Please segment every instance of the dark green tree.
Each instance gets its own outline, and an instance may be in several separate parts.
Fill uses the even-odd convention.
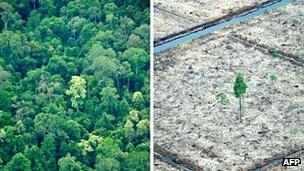
[[[97,162],[95,167],[96,167],[97,170],[108,171],[117,171],[121,170],[120,167],[121,169],[120,163],[119,161],[113,158],[104,158],[100,156],[97,157]]]
[[[29,159],[31,162],[31,169],[34,171],[38,171],[43,170],[42,165],[42,161],[41,159],[42,155],[40,150],[37,146],[33,146],[31,147],[26,147],[25,151],[24,152],[25,157]]]
[[[9,163],[8,162],[4,169],[6,171],[31,171],[31,163],[29,159],[25,157],[22,153],[17,153],[12,159]]]
[[[125,164],[124,168],[127,170],[132,170],[136,171],[149,170],[149,159],[150,157],[148,152],[141,151],[141,152],[132,151],[132,152],[127,155],[126,157]]]
[[[56,161],[56,142],[55,138],[56,138],[54,134],[47,134],[43,142],[42,143],[41,149],[42,155],[42,161],[44,170],[56,170],[57,166]]]
[[[113,87],[108,87],[110,86],[103,88],[100,94],[101,98],[101,107],[106,113],[111,114],[116,114],[117,109],[119,101],[118,100],[119,96],[117,92],[117,89]]]
[[[245,82],[245,80],[243,75],[239,73],[236,77],[234,85],[234,92],[235,96],[239,99],[239,108],[240,114],[239,118],[240,120],[240,124],[242,121],[242,101],[244,97],[245,91],[246,93],[247,86]]]
[[[78,171],[82,170],[82,167],[80,162],[75,160],[77,159],[69,154],[71,153],[69,153],[64,157],[63,157],[58,160],[59,170],[60,171]]]

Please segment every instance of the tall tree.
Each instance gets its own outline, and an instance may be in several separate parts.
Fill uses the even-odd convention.
[[[134,71],[136,75],[139,75],[139,71],[149,64],[149,56],[145,50],[138,48],[130,48],[124,52],[122,57],[124,58],[122,59],[129,61],[129,62],[133,68],[133,72]]]
[[[47,134],[43,142],[42,141],[41,149],[42,155],[42,159],[44,170],[56,170],[57,167],[56,162],[56,142],[55,138],[56,138],[54,134]]]
[[[82,167],[80,162],[75,160],[77,159],[69,154],[71,153],[69,153],[64,157],[63,157],[58,160],[59,170],[60,171],[78,171],[82,170]]]
[[[239,73],[236,77],[234,85],[234,92],[235,96],[239,99],[239,107],[240,115],[239,120],[240,118],[240,124],[242,121],[242,101],[247,88],[247,86],[245,82],[245,80],[242,74]]]
[[[19,29],[22,23],[21,17],[18,13],[14,11],[14,9],[12,5],[6,2],[0,2],[0,12],[1,20],[3,21],[4,25],[4,29],[6,30],[10,28],[11,29],[15,29],[15,27],[19,25]]]
[[[31,165],[30,160],[25,157],[22,153],[17,153],[12,159],[9,163],[8,162],[4,169],[6,171],[31,171]]]
[[[43,170],[42,165],[42,161],[41,159],[42,155],[40,149],[36,146],[32,146],[31,148],[27,147],[24,152],[24,154],[31,162],[31,167],[33,171],[38,171]]]
[[[76,108],[78,112],[79,108],[79,105],[83,104],[83,101],[86,96],[86,83],[85,79],[84,79],[79,76],[72,76],[72,80],[70,82],[71,85],[69,89],[67,91],[66,89],[66,94],[71,96],[72,107]]]
[[[109,114],[116,114],[116,110],[118,106],[118,100],[119,96],[117,92],[117,89],[113,87],[108,87],[110,86],[103,88],[100,94],[101,96],[101,106],[104,111]]]

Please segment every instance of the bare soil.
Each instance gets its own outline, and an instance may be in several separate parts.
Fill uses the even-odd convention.
[[[193,26],[206,23],[221,17],[229,15],[246,8],[260,4],[270,0],[241,0],[243,1],[235,0],[224,1],[220,0],[167,0],[154,0],[154,7],[156,8],[154,16],[154,39],[156,40],[162,37],[184,30]]]
[[[279,58],[275,58],[258,50],[230,40],[224,31],[192,42],[179,47],[160,55],[174,54],[175,64],[165,70],[155,71],[154,91],[154,101],[155,105],[154,114],[155,143],[167,149],[173,153],[195,162],[199,166],[207,170],[244,170],[251,169],[270,160],[275,157],[285,154],[294,149],[304,145],[304,86],[303,68],[292,64]],[[248,87],[243,104],[244,108],[243,115],[243,123],[239,123],[239,116],[238,99],[234,98],[233,87],[234,79],[237,73],[243,73],[246,79]],[[220,104],[216,98],[217,93],[225,93],[230,102],[227,106]],[[274,84],[269,80],[273,74],[279,79]]]
[[[253,19],[248,22],[236,25],[237,31],[235,31],[235,34],[247,39],[250,41],[254,41],[260,44],[266,45],[271,48],[297,56],[304,55],[304,7],[304,1],[297,1],[292,5],[288,5],[279,9]]]
[[[186,27],[193,26],[198,23],[195,23],[188,20],[167,12],[154,8],[154,36],[157,38],[161,37],[165,37],[167,35],[172,34],[188,28]]]
[[[177,171],[179,170],[171,166],[165,162],[162,161],[158,159],[154,159],[154,170],[165,171]]]
[[[300,56],[304,53],[304,24],[304,0],[296,0],[294,3],[274,11],[264,14],[249,21],[238,24],[226,29],[191,42],[182,45],[155,56],[154,65],[155,69],[154,80],[154,143],[170,152],[172,157],[184,161],[191,161],[190,163],[201,168],[192,170],[250,170],[263,166],[261,170],[297,170],[304,169],[304,164],[300,167],[290,168],[282,167],[278,163],[271,163],[304,147],[304,78],[303,61]],[[243,103],[243,122],[239,124],[239,112],[238,99],[234,96],[233,87],[234,80],[237,73],[242,73],[245,77],[248,87]],[[215,96],[220,93],[224,93],[230,101],[228,105],[222,105]],[[296,153],[296,157],[301,157],[303,162],[303,153]],[[270,81],[273,76],[277,77],[277,81]],[[170,4],[171,0],[158,5]],[[156,167],[156,171],[161,167],[161,163]],[[269,51],[270,49],[274,50],[275,54]],[[180,13],[177,15],[188,16]],[[212,6],[217,5],[209,2]],[[239,40],[232,37],[241,38]]]

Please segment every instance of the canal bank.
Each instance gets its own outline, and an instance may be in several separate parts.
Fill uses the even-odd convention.
[[[155,91],[154,96],[155,112],[155,134],[154,143],[185,160],[193,162],[198,166],[207,170],[255,169],[262,170],[268,168],[286,170],[277,164],[280,158],[295,152],[303,147],[304,137],[303,118],[304,110],[301,106],[304,102],[304,76],[301,55],[304,51],[303,45],[304,39],[303,34],[303,1],[295,1],[294,3],[256,17],[249,21],[240,23],[173,48],[155,55],[155,79],[154,83]],[[245,97],[245,124],[237,124],[237,100],[233,94],[233,86],[234,76],[241,71],[245,76],[249,88]],[[216,98],[217,93],[225,93],[230,101],[228,106],[221,105]],[[298,64],[286,59],[291,56]],[[270,82],[274,75],[276,79],[275,83]]]
[[[253,6],[245,7],[239,10],[216,19],[205,23],[188,28],[179,32],[174,33],[158,39],[154,41],[154,53],[159,53],[168,49],[198,38],[205,35],[218,31],[224,28],[250,19],[268,11],[276,9],[292,2],[292,0],[270,0],[255,5]]]

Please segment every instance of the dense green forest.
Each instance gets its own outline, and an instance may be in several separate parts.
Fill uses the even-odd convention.
[[[0,0],[0,146],[0,170],[9,171],[48,171],[59,170],[63,171],[94,170],[104,171],[127,170],[139,171],[144,170],[149,170],[149,151],[150,147],[149,118],[149,86],[150,82],[149,73],[150,62],[149,57],[149,0]]]

